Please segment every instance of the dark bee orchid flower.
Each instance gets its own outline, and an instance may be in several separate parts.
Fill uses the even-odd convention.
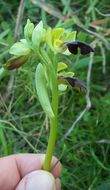
[[[69,51],[71,52],[69,53],[76,54],[78,53],[78,48],[79,48],[82,55],[85,55],[91,52],[94,52],[94,49],[89,45],[85,43],[78,41],[75,41],[71,42],[64,42],[63,44],[67,46]]]
[[[68,85],[68,84],[74,88],[80,90],[78,91],[83,91],[84,90],[85,92],[86,88],[86,87],[78,78],[74,77],[58,76],[58,80],[60,84],[64,84]]]

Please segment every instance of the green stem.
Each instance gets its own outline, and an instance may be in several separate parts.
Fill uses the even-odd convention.
[[[50,120],[50,134],[48,143],[46,155],[43,167],[43,169],[49,171],[51,169],[50,166],[54,150],[55,142],[56,141],[57,127],[58,124],[57,123],[58,107],[58,88],[57,79],[57,75],[55,79],[53,82],[52,97],[52,106],[54,113],[55,117],[51,119]]]
[[[51,124],[50,125],[51,129],[50,130],[50,134],[48,143],[46,155],[43,167],[44,170],[49,171],[51,169],[50,166],[51,160],[53,155],[55,143],[56,138],[57,126],[56,122],[56,118],[55,118],[51,120]]]
[[[47,149],[44,163],[43,168],[44,170],[49,171],[50,171],[51,168],[50,167],[51,162],[54,150],[56,138],[57,130],[57,123],[58,107],[58,92],[57,75],[57,64],[55,60],[53,60],[54,64],[53,65],[52,61],[45,50],[43,49],[41,49],[39,54],[47,68],[48,72],[48,76],[49,78],[52,82],[52,107],[54,114],[55,117],[54,118],[50,118],[50,135],[49,137]]]

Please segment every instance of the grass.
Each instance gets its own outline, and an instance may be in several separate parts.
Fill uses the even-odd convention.
[[[110,86],[110,79],[109,52],[106,48],[106,44],[99,40],[96,45],[91,77],[91,92],[90,97],[92,104],[91,108],[83,117],[70,134],[65,140],[61,140],[67,132],[80,113],[85,108],[86,103],[84,94],[81,94],[69,89],[67,93],[60,97],[59,114],[59,119],[58,140],[56,144],[55,155],[60,158],[63,165],[63,169],[61,177],[62,185],[62,190],[105,190],[110,189],[110,122],[109,118],[110,108],[110,94],[109,90]],[[35,89],[34,79],[35,64],[25,65],[14,74],[14,81],[10,92],[11,80],[11,74],[7,73],[0,80],[0,152],[1,156],[22,152],[45,152],[49,134],[48,121],[44,114],[38,101]],[[35,6],[31,1],[25,0],[25,7],[22,21],[20,25],[20,37],[23,33],[23,27],[26,22],[27,18],[29,18],[36,23],[41,19],[52,26],[58,25],[62,24],[59,14],[68,15],[72,16],[72,21],[64,22],[64,26],[70,29],[74,29],[74,24],[83,24],[84,28],[94,30],[101,36],[109,32],[110,22],[110,17],[103,16],[97,12],[95,8],[104,14],[110,13],[110,8],[109,1],[105,0],[99,1],[100,0],[88,1],[82,0],[74,1],[66,0],[56,1],[46,1],[45,6],[51,6],[53,11],[50,15],[43,8]],[[5,0],[0,2],[0,66],[5,63],[8,57],[8,50],[14,40],[14,30],[16,22],[16,17],[19,4],[18,1],[11,0],[10,2]],[[86,78],[88,70],[89,56],[72,56],[69,58],[65,58],[65,60],[78,77],[86,82]],[[90,43],[97,39],[97,38],[79,30],[77,39]],[[103,74],[103,56],[99,44],[101,42],[103,49],[106,59],[106,74]],[[110,43],[110,33],[104,37]],[[102,20],[100,25],[93,25],[94,22]],[[59,17],[60,18],[54,16],[54,10]]]

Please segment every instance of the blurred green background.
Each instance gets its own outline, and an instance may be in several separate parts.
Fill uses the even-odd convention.
[[[63,165],[61,177],[62,187],[63,190],[110,190],[110,61],[109,57],[110,53],[110,2],[107,0],[76,0],[78,1],[70,0],[41,0],[43,1],[31,0],[20,1],[14,0],[1,0],[0,3],[0,155],[4,156],[15,153],[37,152],[38,153],[45,152],[48,140],[49,131],[48,120],[42,110],[37,98],[34,81],[34,74],[36,66],[33,62],[30,66],[27,64],[15,72],[4,73],[2,67],[6,62],[9,57],[8,51],[14,41],[23,38],[23,28],[28,18],[36,24],[41,20],[52,27],[59,26],[63,27],[69,30],[77,30],[77,40],[85,42],[89,44],[95,45],[95,52],[93,56],[72,55],[68,57],[64,57],[65,61],[69,66],[69,70],[75,71],[75,76],[79,78],[87,84],[90,90],[90,94],[79,93],[69,88],[67,93],[60,97],[59,110],[59,119],[58,134],[55,151],[55,155],[59,158]],[[91,103],[91,107],[87,111],[88,99]],[[77,118],[79,122],[75,122]],[[81,118],[78,117],[82,114]],[[68,133],[71,128],[72,130]]]

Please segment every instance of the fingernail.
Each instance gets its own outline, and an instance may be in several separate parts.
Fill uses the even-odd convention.
[[[23,178],[22,180],[16,189],[17,190],[56,190],[55,181],[55,180],[51,173],[45,171],[39,170],[40,171],[36,171],[32,172]]]

